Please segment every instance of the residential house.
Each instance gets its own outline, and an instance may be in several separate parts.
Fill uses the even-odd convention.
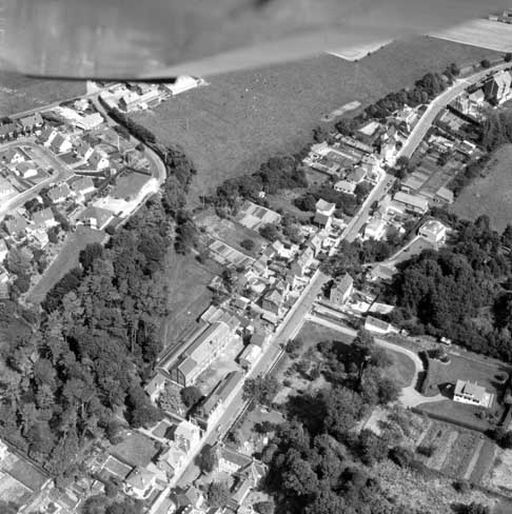
[[[35,113],[25,117],[19,118],[18,123],[23,133],[28,134],[39,128],[43,126],[44,121],[40,113]]]
[[[445,187],[442,187],[437,191],[435,195],[435,199],[439,202],[450,204],[454,202],[454,192]]]
[[[419,235],[425,238],[429,241],[434,244],[442,244],[445,242],[447,233],[447,227],[437,220],[429,220],[420,227],[419,231]]]
[[[95,113],[85,115],[81,117],[75,121],[75,125],[79,128],[83,130],[91,130],[97,127],[102,124],[104,120],[100,113],[95,112]]]
[[[89,206],[82,212],[79,218],[78,223],[83,224],[89,226],[94,229],[98,230],[102,230],[106,228],[109,223],[114,219],[114,214],[109,210],[94,206]]]
[[[181,355],[177,364],[169,371],[171,379],[175,382],[185,387],[193,384],[197,378],[204,370],[208,368],[224,349],[234,336],[234,330],[229,324],[223,321],[218,321],[211,324],[196,337],[190,343]]]
[[[357,130],[357,137],[365,143],[371,145],[376,141],[381,131],[382,125],[378,121],[372,120]]]
[[[367,316],[364,326],[365,330],[379,334],[387,334],[393,332],[398,332],[398,330],[389,323],[377,318],[371,316]]]
[[[345,274],[338,283],[334,284],[330,291],[329,298],[330,301],[338,305],[343,305],[349,298],[353,291],[353,280],[351,276],[346,272]]]
[[[140,500],[148,499],[151,494],[154,490],[156,485],[157,474],[142,467],[136,466],[125,479],[123,486],[123,491],[128,495]]]
[[[381,159],[385,162],[389,164],[393,163],[396,155],[397,147],[397,142],[395,137],[391,137],[385,141],[381,144],[380,155]]]
[[[238,361],[242,368],[247,371],[251,369],[258,361],[262,353],[262,349],[260,346],[253,344],[248,344],[240,354],[238,357]]]
[[[379,263],[372,268],[367,279],[372,282],[379,280],[385,282],[390,282],[393,278],[397,271],[394,267],[389,266]]]
[[[76,196],[79,202],[85,202],[85,196],[95,191],[96,189],[94,185],[93,181],[91,177],[82,177],[70,183],[70,187],[73,192]]]
[[[313,250],[313,254],[314,258],[317,258],[322,251],[323,247],[323,242],[325,238],[318,234],[314,234],[309,240],[308,242],[308,246]]]
[[[381,240],[385,236],[386,232],[386,222],[382,218],[374,217],[369,221],[365,227],[364,232],[364,239],[373,239],[377,241]]]
[[[500,104],[511,98],[511,89],[512,77],[509,71],[501,70],[496,73],[484,83],[483,90],[486,100],[494,104]]]
[[[58,132],[55,128],[51,127],[46,127],[42,132],[39,137],[39,142],[45,147],[49,148],[51,144],[55,138],[58,134]]]
[[[404,205],[406,210],[413,213],[420,214],[425,214],[428,210],[428,200],[419,196],[414,195],[406,193],[400,191],[395,194],[393,199],[397,202]]]
[[[31,234],[39,248],[44,249],[47,245],[49,242],[49,237],[47,232],[44,227],[42,227],[32,232]]]
[[[197,407],[195,415],[199,423],[203,428],[207,429],[209,425],[215,424],[225,411],[225,406],[230,403],[236,393],[240,391],[244,381],[244,375],[239,371],[232,371],[221,381],[217,385],[209,396]]]
[[[24,218],[18,214],[13,214],[15,215],[11,215],[5,219],[5,228],[8,234],[12,236],[16,237],[20,236],[24,234],[28,224]]]
[[[97,171],[102,171],[109,167],[109,159],[105,154],[98,151],[94,151],[90,156],[88,160],[89,167]]]
[[[299,249],[299,246],[295,244],[283,243],[279,240],[277,240],[272,243],[272,247],[279,258],[287,260],[291,260],[295,256]]]
[[[205,502],[205,498],[202,493],[201,490],[190,484],[187,489],[175,489],[175,493],[172,493],[171,498],[173,502],[176,507],[176,512],[179,512],[181,514],[185,514],[187,509],[191,508],[194,509],[198,509],[202,507]]]
[[[456,383],[453,395],[453,400],[457,402],[480,406],[487,408],[492,405],[494,395],[486,391],[485,387],[479,385],[475,382],[461,380],[459,379]]]
[[[48,191],[47,195],[50,200],[55,204],[61,203],[71,196],[72,192],[68,184],[65,182],[55,186]]]
[[[18,128],[15,122],[8,122],[0,125],[0,141],[3,141],[8,140],[14,138],[17,134]]]
[[[265,295],[262,299],[261,305],[264,310],[269,312],[279,317],[282,312],[282,308],[285,299],[283,294],[280,290],[276,288],[271,288]]]
[[[54,153],[59,154],[65,153],[69,152],[72,148],[72,144],[68,136],[58,133],[57,133],[50,143],[50,148]]]
[[[261,330],[256,330],[252,335],[250,340],[250,344],[260,346],[258,347],[264,348],[268,343],[270,341],[271,335]]]
[[[467,95],[468,96],[468,100],[470,103],[475,105],[476,107],[481,108],[484,104],[485,100],[485,96],[484,91],[480,88]]]
[[[25,161],[25,154],[20,150],[22,149],[15,147],[17,148],[9,148],[4,152],[1,155],[3,161],[8,163],[15,164],[19,164]]]
[[[77,145],[75,149],[75,153],[76,157],[83,160],[88,161],[88,160],[94,152],[94,149],[87,142],[82,139],[80,139],[80,141],[78,145]]]
[[[36,164],[32,161],[27,161],[29,162],[23,162],[16,166],[16,170],[23,179],[28,179],[33,177],[37,175],[38,173],[38,169]]]
[[[32,232],[33,232],[42,228],[44,229],[48,229],[54,226],[58,225],[58,223],[55,219],[53,211],[49,208],[45,208],[32,214],[32,222],[34,223],[27,228]]]
[[[145,387],[145,390],[149,396],[152,402],[155,403],[160,395],[164,389],[167,382],[166,378],[161,371],[157,371],[156,375],[155,375]]]
[[[335,191],[347,194],[353,195],[355,191],[356,187],[357,184],[353,182],[346,180],[341,180],[337,182],[336,182],[334,186]]]
[[[290,267],[291,271],[297,276],[301,277],[304,276],[307,270],[311,265],[314,259],[314,253],[313,248],[307,247],[292,263]]]
[[[328,202],[320,198],[316,203],[316,212],[313,221],[316,225],[320,226],[327,229],[331,226],[332,221],[332,217],[336,208],[336,204]]]
[[[7,256],[9,251],[5,241],[4,239],[0,239],[0,264],[2,264]]]

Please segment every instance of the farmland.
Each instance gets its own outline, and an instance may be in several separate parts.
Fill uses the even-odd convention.
[[[461,192],[452,208],[453,212],[462,218],[473,220],[484,214],[490,217],[491,227],[501,232],[512,219],[512,175],[510,171],[510,163],[512,159],[512,145],[506,145],[496,151],[488,166],[483,177],[477,179]]]
[[[4,71],[0,71],[0,112],[4,115],[10,115],[19,112],[43,106],[53,102],[58,101],[85,94],[86,90],[85,82],[74,81],[70,82],[36,79],[26,77],[14,74]]]
[[[512,26],[504,23],[495,22],[483,19],[475,19],[431,35],[435,37],[458,43],[468,44],[487,49],[503,52],[508,52],[512,51]]]
[[[180,145],[194,163],[199,173],[192,185],[191,198],[196,201],[200,195],[211,192],[224,179],[253,172],[266,158],[277,153],[298,151],[311,141],[311,129],[321,123],[322,116],[348,102],[357,100],[364,104],[374,101],[388,92],[410,85],[423,74],[431,70],[441,70],[452,61],[461,64],[476,62],[489,55],[489,51],[430,38],[420,37],[407,41],[393,43],[356,63],[347,61],[330,55],[324,55],[297,62],[272,66],[261,69],[231,73],[210,78],[210,86],[193,90],[163,103],[155,110],[134,115],[136,121],[143,123],[165,143]]]

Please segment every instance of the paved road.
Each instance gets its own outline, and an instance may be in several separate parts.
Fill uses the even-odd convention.
[[[511,67],[511,63],[504,63],[481,71],[462,79],[458,79],[454,84],[430,102],[427,109],[414,128],[403,146],[397,154],[397,159],[401,156],[411,157],[412,155],[427,133],[437,115],[451,102],[469,86],[477,83],[490,73],[494,73],[502,69]]]

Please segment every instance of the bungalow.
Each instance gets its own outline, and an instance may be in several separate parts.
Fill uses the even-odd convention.
[[[69,138],[63,134],[57,133],[51,142],[50,147],[53,152],[57,154],[65,153],[69,152],[72,148],[72,144]]]
[[[18,129],[16,124],[12,122],[8,122],[0,125],[0,140],[2,141],[6,140],[11,139],[17,134]]]
[[[64,201],[70,196],[71,196],[72,192],[68,184],[64,182],[50,189],[47,194],[48,197],[55,205]]]
[[[425,214],[428,210],[428,201],[424,198],[414,195],[406,193],[400,191],[395,194],[393,200],[404,205],[407,211],[418,214]]]
[[[492,405],[494,395],[491,393],[487,393],[485,387],[479,386],[476,382],[457,380],[454,390],[453,400],[457,402],[480,406],[487,408]]]
[[[114,214],[110,211],[99,207],[93,206],[88,206],[81,214],[78,222],[82,224],[87,225],[94,229],[99,230],[103,230],[110,222],[114,218]]]
[[[347,194],[353,195],[355,191],[356,187],[356,183],[346,180],[341,180],[337,182],[336,182],[334,186],[335,191]]]
[[[429,241],[434,244],[442,244],[445,242],[447,233],[447,227],[443,225],[440,221],[436,220],[429,220],[420,227],[419,231],[419,235],[425,238]]]
[[[22,132],[26,134],[32,132],[36,129],[41,127],[45,123],[40,113],[35,113],[25,117],[19,118],[18,122]]]
[[[329,300],[334,303],[339,305],[343,305],[349,298],[352,293],[353,289],[353,280],[351,276],[346,272],[340,281],[331,288],[329,296]]]

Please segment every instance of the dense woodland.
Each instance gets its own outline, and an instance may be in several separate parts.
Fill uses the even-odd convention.
[[[180,220],[187,217],[183,211],[186,192],[194,171],[190,162],[178,151],[166,149],[167,179],[161,195],[149,200],[143,208],[112,236],[105,248],[97,244],[90,245],[80,254],[80,266],[68,273],[48,294],[42,305],[43,311],[39,325],[34,332],[12,340],[2,348],[1,355],[7,366],[1,379],[0,434],[60,479],[73,477],[74,465],[85,442],[97,436],[114,437],[117,427],[114,415],[122,415],[134,428],[156,421],[162,414],[151,404],[141,385],[150,374],[156,358],[162,347],[159,331],[162,318],[166,313],[166,287],[163,275],[166,252],[172,241],[173,229],[177,231],[176,244],[180,242]]]
[[[324,359],[323,374],[329,386],[315,394],[304,393],[290,398],[284,410],[287,420],[275,430],[276,435],[260,456],[270,467],[264,486],[273,496],[277,507],[275,512],[317,514],[386,514],[411,513],[419,512],[400,505],[386,496],[372,467],[381,460],[390,458],[400,466],[426,473],[423,465],[411,454],[399,446],[399,439],[384,435],[380,437],[367,430],[358,433],[354,430],[358,422],[377,405],[384,405],[397,399],[398,389],[394,382],[384,376],[383,371],[390,363],[386,354],[376,346],[371,335],[363,329],[350,347],[330,341],[322,342],[317,346]],[[245,391],[252,396],[254,384]]]
[[[438,211],[437,216],[450,223],[454,231],[451,243],[438,251],[427,251],[401,264],[399,273],[387,291],[388,299],[399,307],[392,313],[391,320],[413,331],[447,337],[475,351],[500,358],[508,362],[512,362],[511,332],[512,328],[512,253],[512,225],[507,226],[501,234],[491,229],[488,217],[482,216],[473,222],[459,220],[454,216]]]

